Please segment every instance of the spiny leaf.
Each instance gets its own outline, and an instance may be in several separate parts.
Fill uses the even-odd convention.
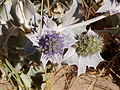
[[[63,16],[61,24],[65,26],[65,25],[69,25],[73,23],[74,23],[75,18],[74,20],[73,16],[76,10],[77,6],[77,1],[75,0],[73,0],[73,4],[71,6],[69,11],[64,14],[66,15]]]

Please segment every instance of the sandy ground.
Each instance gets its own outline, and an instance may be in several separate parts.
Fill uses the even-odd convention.
[[[77,77],[74,72],[68,75],[66,74],[70,71],[66,71],[69,69],[63,69],[65,70],[61,70],[58,72],[53,74],[52,81],[52,90],[120,90],[119,86],[117,86],[114,82],[113,84],[112,76],[110,74],[105,76],[105,75],[102,76],[97,79],[96,78],[99,74],[98,72],[94,72],[81,75],[82,76]],[[48,90],[50,90],[51,86],[50,88],[50,84],[49,82]],[[94,81],[94,86],[93,84]]]

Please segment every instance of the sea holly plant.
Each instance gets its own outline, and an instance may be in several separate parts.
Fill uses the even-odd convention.
[[[77,65],[78,69],[78,76],[83,73],[85,73],[86,69],[86,66],[91,67],[89,66],[96,68],[98,64],[102,61],[103,61],[103,59],[100,54],[102,52],[103,46],[104,45],[103,42],[103,38],[101,38],[98,34],[97,35],[94,31],[90,30],[84,34],[78,35],[77,34],[76,39],[77,41],[75,45],[68,49],[67,53],[64,56],[64,60],[63,62],[68,64],[69,65]]]
[[[75,43],[74,35],[72,33],[60,32],[55,31],[54,28],[57,27],[57,24],[53,21],[51,19],[47,18],[47,22],[51,22],[47,24],[46,22],[43,26],[42,32],[41,34],[37,33],[32,35],[25,35],[33,42],[33,46],[35,46],[37,50],[41,53],[41,58],[40,60],[42,61],[44,68],[49,60],[50,61],[54,63],[56,63],[60,65],[61,63],[65,47],[66,48],[68,48]],[[52,27],[51,25],[52,23]]]
[[[77,7],[77,1],[75,0],[73,0],[73,4],[71,6],[70,10],[67,12],[66,12],[61,21],[62,21],[61,24],[57,25],[56,22],[55,22],[51,19],[47,17],[44,17],[44,23],[41,35],[40,33],[31,34],[25,35],[33,42],[33,46],[36,46],[36,49],[40,51],[41,53],[41,58],[40,60],[42,61],[44,68],[49,60],[50,61],[54,63],[56,63],[60,65],[62,61],[64,52],[64,49],[67,48],[71,47],[75,42],[75,37],[74,39],[75,34],[73,32],[72,34],[72,29],[67,29],[63,31],[60,29],[66,26],[68,26],[75,23],[76,21],[74,17],[73,18],[73,14],[74,14]],[[80,31],[81,32],[85,31],[84,30]],[[73,19],[70,19],[71,18]]]
[[[37,63],[38,67],[36,67],[36,60],[37,62],[41,61],[44,67],[45,68],[49,60],[52,63],[56,64],[56,63],[61,66],[61,63],[65,63],[69,65],[76,65],[78,68],[78,76],[85,72],[86,70],[86,66],[96,68],[97,66],[103,59],[100,54],[102,52],[103,48],[103,38],[98,35],[98,34],[91,30],[86,31],[86,25],[89,25],[108,16],[108,15],[112,15],[118,13],[119,13],[120,9],[119,3],[114,0],[103,0],[103,4],[98,10],[96,13],[107,12],[109,11],[106,16],[104,14],[95,18],[85,21],[83,21],[83,18],[77,19],[74,17],[77,10],[76,9],[78,5],[77,2],[81,0],[72,0],[73,2],[69,10],[64,13],[60,18],[56,18],[60,20],[54,20],[57,19],[53,16],[50,18],[43,12],[42,18],[39,13],[36,13],[36,10],[33,3],[29,0],[1,0],[0,3],[0,54],[8,58],[5,63],[9,64],[10,66],[6,65],[5,67],[10,71],[5,74],[11,79],[13,75],[16,82],[19,78],[18,84],[17,82],[18,86],[32,88],[32,84],[36,84],[35,80],[34,81],[33,77],[36,78],[36,75],[41,78],[42,77],[40,73],[43,71],[42,73],[44,74],[43,68],[38,64]],[[26,28],[30,30],[30,32],[26,34],[25,30]],[[39,84],[42,80],[40,79],[37,84]],[[42,25],[40,23],[43,18],[43,20]],[[42,26],[42,30],[41,32],[40,25],[41,27]],[[11,70],[16,69],[14,72]],[[3,62],[4,64],[4,60],[2,60]],[[8,68],[11,67],[12,65],[12,68]],[[101,31],[104,32],[104,30]]]
[[[12,5],[12,1],[10,0],[1,0],[0,5],[0,24],[6,24],[6,21],[11,20],[9,19],[13,19],[12,18],[10,14],[11,7]]]

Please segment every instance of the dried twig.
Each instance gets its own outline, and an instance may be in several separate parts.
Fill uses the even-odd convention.
[[[119,78],[120,78],[120,76],[114,72],[110,67],[109,70],[113,73]]]

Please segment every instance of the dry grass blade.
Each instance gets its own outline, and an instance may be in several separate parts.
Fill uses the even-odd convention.
[[[109,70],[113,73],[120,79],[120,76],[114,72],[110,67]]]

